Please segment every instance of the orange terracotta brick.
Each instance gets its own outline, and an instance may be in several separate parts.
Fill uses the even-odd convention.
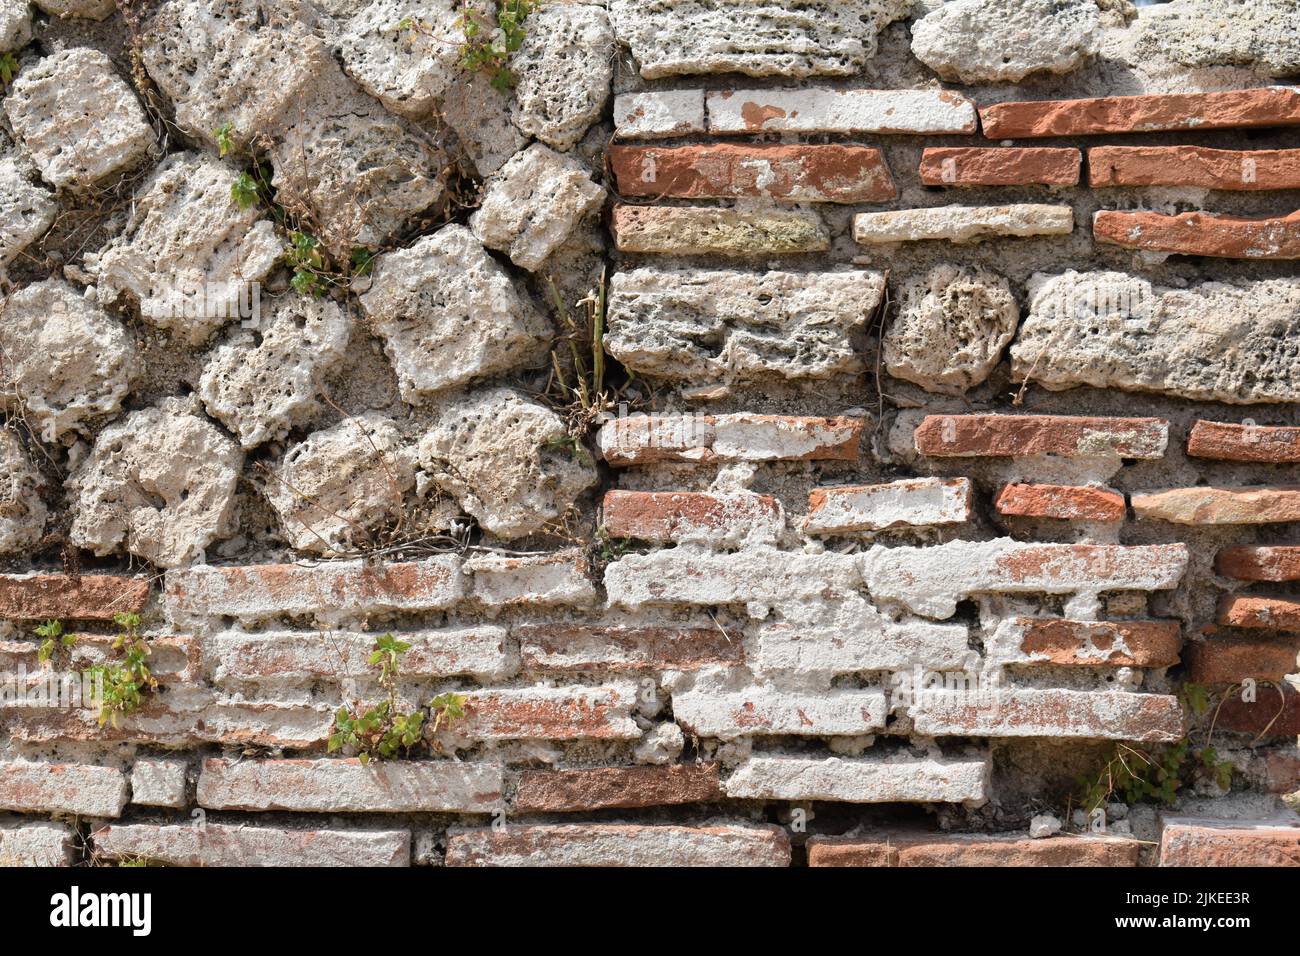
[[[1218,460],[1271,463],[1300,463],[1300,427],[1267,426],[1201,421],[1195,424],[1189,436],[1187,452],[1190,456]]]
[[[1022,617],[1016,621],[1023,629],[1020,645],[1021,651],[1047,663],[1062,665],[1088,665],[1166,667],[1179,663],[1179,652],[1182,645],[1179,622],[1158,620],[1136,621],[1080,621]]]
[[[1260,684],[1256,687],[1256,700],[1243,700],[1235,694],[1214,709],[1215,729],[1263,737],[1295,737],[1300,734],[1300,693],[1290,683]]]
[[[715,762],[661,766],[617,767],[576,770],[545,770],[527,771],[521,774],[512,807],[515,812],[575,812],[614,808],[623,809],[686,804],[719,800],[722,796],[718,766]]]
[[[475,740],[551,739],[557,740],[602,739],[637,739],[642,733],[630,714],[636,703],[636,685],[630,684],[616,686],[585,686],[471,691],[466,694],[465,719],[454,728],[456,734]]]
[[[1201,867],[1233,866],[1268,867],[1300,867],[1300,826],[1288,826],[1282,821],[1257,821],[1180,818],[1165,818],[1161,835],[1160,866]]]
[[[1290,260],[1300,258],[1300,211],[1281,217],[1255,219],[1209,214],[1200,211],[1171,216],[1145,211],[1101,211],[1094,215],[1094,237],[1096,241],[1129,248],[1196,256],[1258,260]]]
[[[1300,546],[1241,546],[1222,549],[1217,556],[1216,569],[1219,574],[1243,580],[1276,582],[1300,580]]]
[[[1162,458],[1166,450],[1168,422],[1153,418],[1112,418],[1047,415],[1016,415],[973,414],[969,415],[929,415],[915,431],[915,447],[920,454],[932,457],[1006,457],[1049,454],[1071,457],[1113,456],[1126,458],[1155,459]]]
[[[775,541],[784,525],[784,512],[772,496],[744,493],[721,494],[678,492],[647,492],[612,490],[606,493],[603,502],[603,524],[609,536],[664,543],[690,539],[703,539],[720,542],[748,540]]]
[[[1002,489],[995,502],[996,510],[1002,515],[1084,521],[1115,522],[1124,520],[1126,508],[1124,496],[1117,492],[1100,488],[1037,484],[1009,484]]]
[[[808,866],[928,867],[939,866],[1019,867],[1032,866],[1137,866],[1140,845],[1138,840],[1120,837],[1079,837],[1063,835],[1045,839],[1031,839],[1019,834],[917,834],[903,831],[862,838],[813,836],[807,842]]]
[[[112,620],[116,614],[142,611],[148,600],[150,587],[148,578],[111,575],[84,575],[76,577],[63,574],[34,574],[30,575],[0,575],[0,618],[22,620],[61,619],[90,620]]]
[[[1300,635],[1278,635],[1272,638],[1251,638],[1237,639],[1213,637],[1203,641],[1189,643],[1184,652],[1190,681],[1205,684],[1234,684],[1246,679],[1281,681],[1287,674],[1300,672],[1297,656],[1300,652]]]
[[[1229,626],[1251,628],[1265,628],[1290,631],[1300,631],[1300,601],[1288,599],[1233,595],[1225,598],[1219,606],[1218,623]]]
[[[1182,186],[1233,191],[1256,191],[1300,188],[1300,149],[1266,150],[1227,150],[1181,145],[1177,146],[1107,146],[1088,150],[1089,182],[1092,187],[1127,186]]]
[[[918,172],[924,185],[940,186],[1065,185],[1076,185],[1080,180],[1081,152],[1073,148],[937,147],[923,150]]]

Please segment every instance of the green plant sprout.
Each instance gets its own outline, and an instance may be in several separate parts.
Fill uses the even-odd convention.
[[[151,651],[139,631],[141,621],[139,615],[134,613],[119,613],[114,616],[114,621],[122,631],[111,646],[113,650],[123,656],[117,663],[95,665],[84,672],[87,679],[96,687],[99,706],[98,722],[101,727],[110,722],[116,728],[120,717],[129,716],[141,707],[147,694],[157,689],[157,681],[152,675],[148,663]]]

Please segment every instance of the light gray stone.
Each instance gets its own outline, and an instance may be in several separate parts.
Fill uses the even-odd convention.
[[[547,321],[516,288],[503,267],[485,252],[467,228],[451,224],[405,248],[379,257],[374,266],[372,288],[359,298],[363,309],[380,335],[396,371],[403,399],[415,405],[430,394],[543,358],[550,331]]]
[[[725,784],[727,796],[738,799],[791,800],[826,800],[851,803],[895,803],[982,802],[986,799],[990,769],[989,762],[983,759],[916,758],[904,755],[894,759],[875,756],[853,759],[838,757],[778,755],[751,757],[739,766]]]
[[[448,404],[440,410],[438,424],[419,442],[419,463],[442,490],[454,496],[485,531],[503,539],[517,538],[540,530],[547,522],[559,518],[578,496],[596,483],[597,475],[591,455],[573,448],[563,421],[552,411],[508,389],[501,388],[472,393]]]
[[[13,430],[0,428],[0,525],[0,553],[18,555],[28,554],[42,537],[48,509],[39,495],[39,488],[44,482]]]
[[[11,867],[55,867],[70,866],[73,856],[73,844],[76,832],[69,827],[53,823],[28,823],[0,826],[0,866]]]
[[[705,132],[704,90],[696,89],[645,92],[621,94],[614,98],[614,123],[616,134],[619,138],[657,139]]]
[[[85,188],[108,176],[139,164],[156,146],[153,131],[131,89],[116,73],[109,58],[97,50],[74,48],[52,54],[20,71],[3,102],[11,127],[45,180],[56,187]]]
[[[1073,232],[1073,207],[1066,205],[1021,203],[1002,206],[973,207],[952,205],[857,214],[853,220],[854,241],[867,245],[929,240],[941,240],[960,244],[980,242],[988,238],[1064,235]]]
[[[1017,82],[1034,72],[1067,73],[1098,51],[1101,39],[1100,12],[1094,0],[950,0],[912,25],[912,50],[915,56],[946,80],[971,84],[986,82]]]
[[[137,805],[179,808],[186,806],[188,786],[187,780],[188,770],[185,760],[154,758],[138,758],[133,765],[130,779],[131,787],[131,802]]]
[[[377,414],[352,417],[316,433],[289,450],[266,483],[266,496],[279,517],[285,535],[293,549],[327,555],[341,554],[373,544],[372,533],[399,518],[406,492],[415,485],[413,458],[392,421]]]
[[[1057,391],[1081,385],[1103,388],[1157,392],[1189,399],[1239,404],[1300,401],[1300,354],[1293,345],[1300,334],[1300,279],[1285,278],[1239,283],[1205,283],[1185,289],[1159,288],[1143,278],[1116,272],[1069,272],[1056,276],[1037,274],[1028,283],[1030,311],[1011,350],[1013,376]]]
[[[580,221],[600,208],[604,200],[606,190],[592,181],[586,167],[575,158],[558,153],[542,144],[534,144],[506,163],[486,186],[479,209],[469,221],[475,235],[484,245],[507,253],[514,263],[533,272],[566,240]]]
[[[571,149],[603,114],[610,88],[615,41],[606,12],[602,5],[574,4],[544,4],[526,20],[526,38],[509,63],[516,80],[513,121],[521,131],[559,150]]]
[[[1223,65],[1248,66],[1277,77],[1300,75],[1300,6],[1292,0],[1176,0],[1171,3],[1147,9],[1134,27],[1138,32],[1135,47],[1141,61],[1157,56],[1188,67],[1203,67]]]
[[[455,0],[373,0],[355,5],[360,8],[344,22],[334,42],[346,71],[367,92],[396,114],[418,119],[430,115],[461,73],[458,65],[465,38]]]
[[[57,211],[57,203],[46,189],[32,182],[28,166],[14,157],[5,157],[0,160],[0,266],[5,266],[12,261],[52,225]]]
[[[0,53],[16,50],[26,45],[32,39],[32,17],[30,5],[27,0],[0,0]]]
[[[35,5],[45,12],[59,17],[104,20],[113,13],[116,7],[114,0],[35,0]]]
[[[242,328],[211,352],[197,390],[209,413],[237,435],[243,448],[251,448],[268,441],[282,439],[291,427],[305,423],[318,408],[317,388],[320,378],[344,356],[352,327],[351,314],[328,299],[317,300],[290,294],[273,303],[270,316],[259,324],[258,331]]]
[[[134,412],[101,431],[89,456],[66,482],[77,509],[68,538],[76,545],[106,556],[121,547],[164,568],[180,567],[201,558],[206,547],[230,530],[243,455],[237,445],[196,412],[193,401],[168,397],[157,406]]]
[[[128,376],[136,353],[130,335],[124,326],[61,279],[50,279],[26,287],[9,297],[0,313],[0,394],[21,405],[31,426],[43,441],[52,442],[69,431],[85,431],[92,419],[118,411],[129,389]]]
[[[884,296],[885,280],[883,273],[860,270],[817,273],[773,271],[756,273],[727,270],[668,270],[641,268],[614,274],[610,284],[605,348],[628,368],[656,377],[699,380],[740,379],[771,373],[787,378],[820,378],[862,370],[861,342],[855,341]]]
[[[985,381],[999,361],[1003,350],[1014,336],[1019,318],[1019,309],[1007,279],[987,269],[944,263],[903,285],[898,315],[885,335],[883,357],[889,375],[923,386],[927,391],[958,394]]]
[[[455,133],[465,154],[481,176],[486,177],[496,173],[506,162],[526,145],[527,139],[511,121],[512,97],[492,87],[489,77],[483,71],[470,74],[463,74],[453,95],[444,100],[441,109],[442,118]]]
[[[775,0],[610,0],[610,18],[619,41],[630,48],[645,79],[686,74],[738,72],[753,76],[776,76],[855,75],[876,52],[878,31],[909,13],[913,0],[811,0],[796,7]]]

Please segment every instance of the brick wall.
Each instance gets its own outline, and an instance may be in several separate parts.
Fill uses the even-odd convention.
[[[1300,666],[1300,350],[1300,91],[1300,23],[1287,0],[1182,0],[1137,12],[1126,0],[815,0],[811,3],[549,2],[532,14],[505,93],[447,56],[465,38],[449,5],[304,3],[259,20],[250,2],[112,4],[0,5],[0,42],[22,65],[4,100],[0,257],[7,267],[0,358],[11,413],[1,449],[12,485],[0,511],[0,861],[37,864],[670,865],[1300,865]],[[393,700],[406,709],[454,692],[466,712],[394,759],[365,762],[329,743],[339,707],[385,698],[369,656],[385,632],[408,644]],[[94,707],[31,697],[117,658],[120,613],[139,614],[157,687],[132,714],[101,724]],[[1169,799],[1081,812],[1078,778],[1095,779],[1114,755],[1141,762],[1185,745],[1233,772],[1192,771]],[[174,285],[222,281],[265,296],[252,323],[175,308]],[[314,289],[284,252],[306,231],[325,264],[374,253],[365,270],[321,265]],[[243,208],[229,197],[259,157],[275,197]],[[43,662],[35,627],[52,618],[77,639]],[[83,106],[98,110],[94,137],[66,119]],[[586,316],[601,315],[600,380]],[[177,67],[176,37],[196,51],[192,73]],[[132,80],[132,43],[148,76]]]

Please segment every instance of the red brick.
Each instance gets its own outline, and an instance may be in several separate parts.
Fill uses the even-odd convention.
[[[1009,484],[1002,489],[995,502],[996,510],[1003,515],[1085,521],[1116,522],[1124,520],[1126,510],[1125,497],[1117,492],[1101,488],[1037,484]]]
[[[1194,426],[1189,437],[1187,452],[1190,456],[1210,459],[1247,462],[1288,463],[1300,462],[1300,428],[1223,423],[1200,420]]]
[[[1046,415],[975,415],[928,415],[915,431],[915,447],[920,454],[932,457],[1016,457],[1043,454],[1077,457],[1115,456],[1124,458],[1157,459],[1164,457],[1167,441],[1168,422],[1153,418],[1111,418]]]
[[[789,866],[790,844],[784,829],[773,825],[726,825],[690,826],[587,823],[579,825],[546,825],[448,830],[447,866]]]
[[[924,694],[923,705],[911,708],[916,732],[932,736],[1034,737],[1100,739],[1153,742],[1173,742],[1183,738],[1182,710],[1176,697],[1159,694],[1019,688],[998,688],[980,692],[936,691]]]
[[[760,145],[708,144],[671,147],[641,146],[612,146],[606,152],[621,195],[713,199],[756,197],[795,202],[826,202],[849,203],[882,202],[896,198],[897,190],[881,152],[876,148],[840,145]]]
[[[1300,672],[1297,656],[1300,652],[1300,635],[1292,636],[1280,635],[1272,639],[1254,638],[1235,639],[1218,637],[1188,644],[1184,653],[1189,679],[1200,684],[1235,684],[1247,679],[1279,681],[1288,674]]]
[[[630,713],[637,703],[635,685],[592,687],[529,688],[516,690],[481,690],[466,693],[465,720],[452,728],[457,735],[476,740],[545,739],[562,740],[595,739],[608,740],[640,738],[641,732]]]
[[[617,808],[623,809],[708,802],[723,799],[718,766],[715,762],[661,766],[617,767],[576,770],[546,770],[526,771],[521,775],[511,808],[516,812],[570,812]]]
[[[1158,131],[1269,127],[1300,125],[1300,94],[1288,87],[1271,87],[1227,92],[1168,94],[1002,103],[979,109],[982,131],[990,140]]]
[[[919,171],[923,184],[938,186],[1066,185],[1076,185],[1080,180],[1081,152],[1073,148],[929,147],[923,151]]]
[[[1273,867],[1300,867],[1300,826],[1284,825],[1283,821],[1253,821],[1186,818],[1165,818],[1161,836],[1160,866],[1205,867],[1230,866]]]
[[[739,637],[730,638],[720,626],[698,627],[560,624],[520,624],[514,632],[520,641],[521,658],[525,669],[562,672],[600,671],[619,672],[654,670],[691,670],[714,665],[737,666],[744,662],[743,645]]]
[[[1300,748],[1292,745],[1286,748],[1260,754],[1260,771],[1263,785],[1269,793],[1288,794],[1300,790]]]
[[[1276,582],[1300,580],[1300,546],[1243,546],[1222,549],[1217,556],[1216,567],[1219,574],[1243,580]]]
[[[1157,519],[1185,525],[1258,524],[1300,521],[1300,486],[1211,487],[1212,485],[1132,494],[1131,501],[1134,513],[1139,519]]]
[[[1214,727],[1218,730],[1268,737],[1294,737],[1300,734],[1300,692],[1287,682],[1276,685],[1259,684],[1256,688],[1256,700],[1243,702],[1238,694],[1234,694],[1214,709]]]
[[[1148,211],[1100,211],[1094,215],[1094,237],[1096,241],[1130,248],[1184,255],[1257,260],[1291,260],[1300,258],[1300,210],[1277,218],[1249,218],[1209,214],[1199,211],[1170,216]]]
[[[290,866],[304,867],[325,866],[369,867],[410,865],[410,834],[408,830],[340,829],[289,829],[208,822],[201,828],[188,822],[171,825],[136,824],[107,826],[91,833],[96,857],[102,859],[138,859],[174,866],[207,867]]]
[[[830,418],[749,414],[714,415],[637,415],[618,418],[603,425],[598,438],[602,456],[614,467],[664,462],[692,462],[699,463],[788,460],[857,460],[864,423],[861,418],[843,416]]]
[[[1264,628],[1289,631],[1300,631],[1300,601],[1289,599],[1234,595],[1225,597],[1219,606],[1218,623],[1230,626],[1250,628]]]
[[[807,841],[808,865],[816,867],[935,867],[1002,867],[1045,866],[1056,867],[1137,866],[1141,841],[1121,837],[1080,837],[1063,835],[1044,839],[1031,839],[1019,834],[920,834],[903,831],[868,837],[812,837]]]
[[[11,761],[0,763],[0,809],[28,813],[59,813],[95,817],[118,817],[128,801],[127,777],[118,769],[87,764],[57,764]]]
[[[1089,180],[1091,187],[1124,186],[1179,186],[1238,191],[1300,189],[1300,150],[1227,150],[1181,145],[1177,146],[1107,146],[1088,150]]]
[[[111,620],[119,613],[142,612],[149,598],[149,578],[108,575],[84,575],[76,577],[62,574],[32,574],[28,575],[0,575],[0,618],[19,620],[71,619],[76,620]]]
[[[721,494],[681,492],[647,492],[612,490],[606,493],[603,502],[603,527],[614,538],[632,538],[658,543],[666,543],[692,539],[723,541],[759,540],[774,542],[784,526],[784,513],[779,503],[771,496],[746,493]]]
[[[1182,645],[1179,622],[1155,620],[1143,621],[1080,621],[1022,617],[1016,621],[1024,629],[1020,645],[1021,651],[1047,663],[1062,665],[1088,665],[1166,667],[1179,663],[1179,650]]]

